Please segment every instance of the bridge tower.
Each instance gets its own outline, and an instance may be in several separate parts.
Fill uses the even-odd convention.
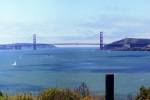
[[[36,47],[36,34],[33,34],[33,50],[34,50],[38,49]]]
[[[100,32],[100,50],[103,50],[103,45],[104,47],[103,40],[103,32]]]

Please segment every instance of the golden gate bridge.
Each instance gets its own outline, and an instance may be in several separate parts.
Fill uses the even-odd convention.
[[[76,46],[80,45],[84,46],[83,45],[85,46],[86,45],[90,46],[88,45],[94,46],[98,45],[100,50],[103,50],[106,45],[107,45],[109,44],[104,44],[103,32],[101,32],[97,35],[99,35],[99,42],[97,43],[93,43],[87,42],[89,43],[83,42],[72,42],[74,43],[70,42],[72,43],[67,42],[63,43],[49,43],[49,45],[53,45],[57,46],[55,45],[64,46],[73,45],[73,46],[77,45]],[[36,50],[37,48],[37,38],[36,34],[33,34],[33,41],[32,39],[33,43],[32,42],[33,45],[33,50]],[[136,45],[141,46],[146,44],[144,43],[138,43],[140,44],[135,43],[133,44],[131,43],[128,45],[132,46]],[[111,44],[110,46],[114,47],[112,46],[114,46],[118,47],[124,45],[122,44]],[[17,44],[16,43],[15,48],[19,50],[22,46]]]
[[[99,45],[99,46],[102,51],[104,46],[103,39],[103,32],[100,32],[99,37],[99,41],[100,39],[99,43],[51,43],[51,45]],[[37,41],[36,36],[36,34],[33,34],[33,50],[36,50],[37,49],[36,44],[36,39]]]

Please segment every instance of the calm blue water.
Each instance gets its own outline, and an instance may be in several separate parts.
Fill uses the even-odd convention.
[[[150,86],[150,52],[140,52],[110,51],[99,51],[98,49],[90,48],[55,48],[50,50],[24,51],[0,51],[0,90],[10,93],[25,92],[33,92],[35,93],[40,91],[45,88],[51,87],[68,88],[75,88],[79,86],[81,82],[86,82],[92,92],[93,93],[104,94],[105,90],[105,73],[115,73],[115,90],[116,94],[127,94],[131,93],[135,94],[141,85]]]

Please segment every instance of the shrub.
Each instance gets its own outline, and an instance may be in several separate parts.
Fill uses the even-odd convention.
[[[28,94],[24,93],[25,94],[19,94],[12,96],[5,94],[2,93],[4,92],[0,92],[0,100],[96,100],[94,99],[90,96],[89,97],[89,93],[90,95],[89,90],[86,84],[84,83],[82,83],[79,87],[74,90],[75,91],[68,89],[59,89],[53,88],[47,89],[43,91],[37,95]]]
[[[143,86],[140,88],[140,91],[138,95],[136,96],[136,100],[150,100],[150,88],[147,88]]]
[[[38,99],[39,97],[39,100],[80,100],[81,98],[79,95],[74,92],[71,91],[67,89],[63,90],[64,89],[49,89],[44,91],[39,95]]]
[[[85,85],[87,84],[83,82],[84,83],[80,83],[82,84],[77,88],[73,90],[82,96],[82,97],[86,97],[90,95],[89,89],[87,85]]]
[[[0,91],[0,97],[4,96],[3,95],[2,91]]]

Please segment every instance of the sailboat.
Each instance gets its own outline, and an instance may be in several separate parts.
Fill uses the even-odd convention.
[[[17,65],[16,60],[12,65],[12,66],[16,66]]]

